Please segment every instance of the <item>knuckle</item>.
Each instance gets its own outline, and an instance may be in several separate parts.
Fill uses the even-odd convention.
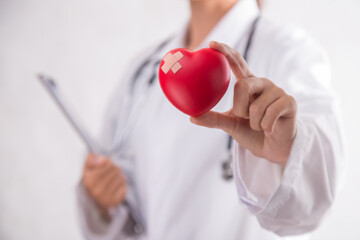
[[[261,126],[259,122],[257,120],[251,119],[250,120],[250,127],[254,130],[258,131],[261,130]]]
[[[269,84],[272,83],[268,78],[267,78],[261,77],[263,78],[259,78],[264,82],[265,82]]]
[[[269,86],[276,88],[278,88],[272,81],[267,78],[259,78],[264,82],[265,82],[266,85]]]
[[[265,131],[270,131],[272,130],[272,126],[270,122],[265,119],[260,123],[262,124],[260,124],[262,129]]]
[[[235,92],[239,92],[241,88],[241,82],[240,81],[236,81],[234,85],[234,90]]]
[[[288,98],[291,103],[296,104],[296,101],[294,97],[290,95],[287,95]]]
[[[248,84],[249,79],[245,78],[245,79],[240,80],[242,81],[237,81],[234,85],[234,89],[238,91],[247,92],[248,92],[250,88],[249,83]]]
[[[262,108],[260,104],[254,103],[252,104],[251,104],[249,108],[249,112],[250,116],[255,117],[259,115],[260,113],[261,115],[262,109]]]
[[[272,105],[268,107],[265,114],[267,119],[274,119],[276,116],[278,111],[278,107],[276,107]]]
[[[243,87],[245,91],[246,89],[246,92],[250,92],[253,80],[252,78],[246,78],[244,79],[243,80]]]
[[[282,89],[278,87],[274,86],[272,86],[271,90],[273,93],[274,94],[278,96],[282,96],[286,95],[285,91]]]
[[[234,86],[234,91],[239,92],[237,93],[248,94],[250,90],[250,86],[248,82],[248,79],[243,79],[241,80],[236,82]]]
[[[256,104],[252,104],[250,107],[249,111],[250,119],[250,127],[255,130],[261,130],[261,126],[259,121],[261,120],[260,115],[262,115],[261,112],[261,106],[260,106]]]
[[[236,115],[242,118],[244,118],[249,119],[249,115],[248,108],[247,110],[244,106],[240,106],[242,107],[237,108],[235,114]]]
[[[251,89],[250,88],[249,79],[242,79],[244,80],[238,82],[241,82],[239,86],[239,93],[240,91],[243,95],[244,94],[248,95]]]
[[[281,88],[277,88],[277,90],[279,93],[279,95],[286,95],[286,92]]]
[[[297,103],[294,97],[289,95],[287,95],[288,99],[290,105],[292,110],[296,110],[297,108]]]

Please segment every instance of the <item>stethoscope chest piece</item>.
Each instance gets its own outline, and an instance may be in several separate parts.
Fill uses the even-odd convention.
[[[233,157],[231,153],[229,153],[227,158],[222,163],[222,176],[224,180],[229,180],[233,179],[233,175],[232,160]]]

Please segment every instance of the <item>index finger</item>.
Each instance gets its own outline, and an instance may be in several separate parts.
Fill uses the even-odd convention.
[[[227,59],[234,74],[237,79],[238,80],[239,80],[253,76],[250,71],[248,67],[246,62],[239,52],[225,44],[214,41],[210,41],[209,47],[218,51],[224,54]]]

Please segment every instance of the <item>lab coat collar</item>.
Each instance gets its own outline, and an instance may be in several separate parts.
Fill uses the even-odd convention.
[[[260,14],[258,6],[256,0],[239,0],[219,22],[200,45],[195,50],[208,47],[209,41],[216,41],[225,43],[230,46],[238,48],[238,43],[242,41],[247,34],[251,26],[254,21]],[[185,40],[189,27],[189,22],[187,22],[182,29],[179,35],[174,39],[173,44],[177,45],[177,47],[185,47]]]
[[[237,46],[247,34],[248,30],[250,29],[253,22],[259,14],[259,10],[257,5],[256,0],[239,0],[233,7],[220,21],[200,45],[199,48],[203,48],[208,47],[209,41],[216,41],[224,43],[236,49],[239,46]]]
[[[230,46],[239,50],[239,46],[238,45],[245,41],[248,34],[254,21],[260,14],[258,6],[255,0],[239,0],[219,22],[200,45],[195,50],[208,47],[209,41],[216,41],[225,43]],[[165,53],[172,49],[177,48],[184,48],[186,36],[189,28],[189,22],[186,22],[181,29],[181,31],[177,34],[173,38],[159,53],[158,57],[161,59]]]

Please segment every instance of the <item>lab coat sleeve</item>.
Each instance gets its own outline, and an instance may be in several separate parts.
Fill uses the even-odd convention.
[[[85,239],[92,240],[104,240],[127,239],[128,235],[126,229],[126,225],[131,225],[128,210],[125,206],[120,205],[111,210],[110,213],[112,217],[111,222],[108,223],[104,221],[94,201],[85,188],[82,182],[80,181],[77,187],[77,195],[80,225],[80,226]],[[110,146],[113,136],[112,132],[114,131],[116,122],[115,118],[116,114],[115,107],[112,103],[107,112],[105,122],[102,133],[101,140],[102,145],[106,146]],[[115,103],[114,98],[112,101]]]
[[[262,227],[281,236],[303,234],[316,228],[328,211],[334,200],[337,193],[344,160],[343,153],[342,135],[338,103],[330,87],[330,67],[325,53],[315,42],[301,32],[278,40],[280,46],[273,46],[272,63],[269,78],[297,100],[298,107],[297,124],[297,132],[286,167],[282,169],[277,165],[256,156],[247,150],[234,143],[234,169],[236,185],[239,198],[256,217]]]
[[[77,187],[77,195],[80,226],[85,239],[92,240],[103,240],[130,239],[133,235],[133,230],[134,224],[127,208],[123,205],[119,205],[110,211],[112,218],[111,223],[106,223],[102,218],[94,201],[88,193],[81,181],[80,181]],[[121,124],[122,119],[118,119],[122,116],[126,116],[129,109],[129,97],[128,95],[129,83],[131,79],[129,74],[124,76],[125,81],[123,81],[114,93],[113,97],[111,98],[105,115],[105,119],[100,137],[100,142],[102,149],[105,149],[105,152],[111,149],[115,136],[115,131],[118,124]],[[129,169],[124,169],[120,162],[122,161],[117,156],[113,156],[113,162],[120,165],[124,173]],[[127,198],[132,190],[132,187],[128,180],[128,189]],[[128,72],[132,73],[132,69],[128,69]]]
[[[77,192],[79,209],[80,214],[79,215],[81,225],[81,229],[83,233],[85,239],[92,240],[105,240],[128,239],[129,233],[131,230],[132,224],[129,218],[129,214],[127,208],[121,205],[118,206],[111,211],[112,219],[110,223],[105,222],[99,212],[92,198],[88,194],[83,184],[80,182],[77,188]]]

